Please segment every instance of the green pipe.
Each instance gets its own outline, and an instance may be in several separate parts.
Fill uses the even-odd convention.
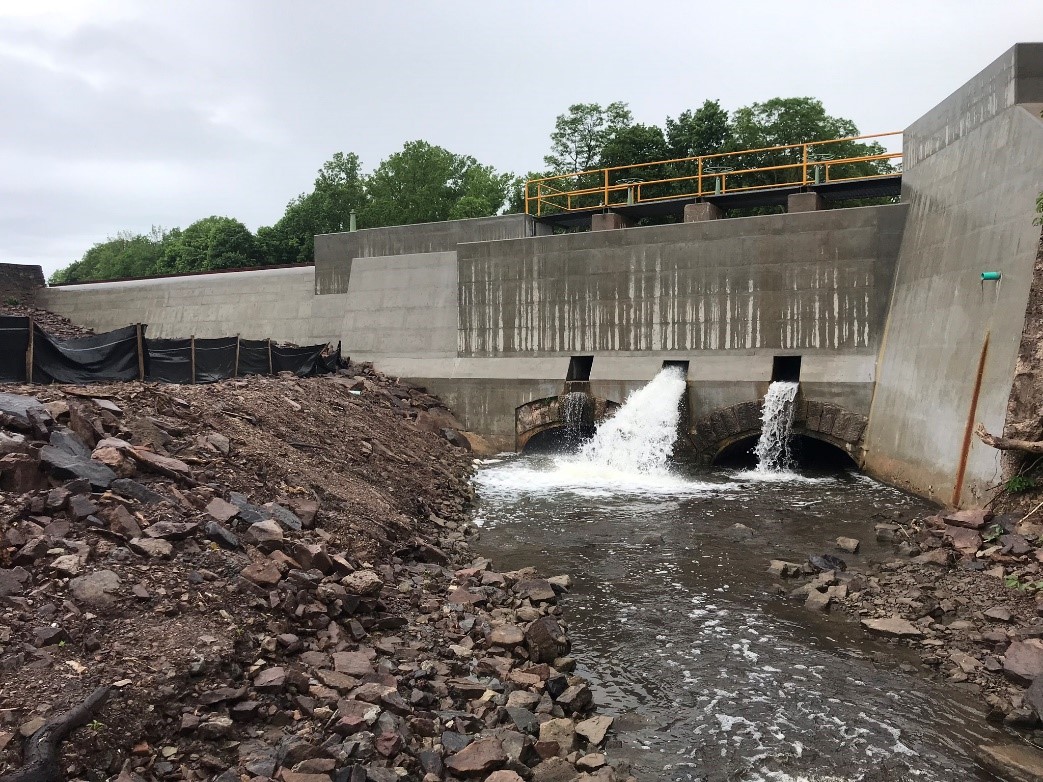
[[[987,281],[997,281],[1001,279],[1001,273],[997,271],[986,271],[981,273],[981,278],[982,282]]]

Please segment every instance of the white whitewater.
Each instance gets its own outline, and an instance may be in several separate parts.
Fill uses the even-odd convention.
[[[755,472],[762,474],[772,474],[788,472],[792,465],[789,446],[795,409],[794,401],[800,384],[795,382],[775,381],[770,385],[763,404],[761,435],[754,450],[758,462]]]
[[[598,425],[594,436],[581,447],[580,458],[591,465],[625,473],[665,473],[675,443],[680,419],[680,403],[686,388],[684,372],[680,368],[669,367],[664,369],[647,385],[631,393],[622,407],[611,417]]]
[[[738,487],[735,483],[705,482],[692,480],[670,469],[670,458],[674,449],[680,421],[682,397],[686,388],[684,372],[678,368],[663,369],[649,384],[631,393],[623,406],[611,417],[598,425],[593,437],[584,443],[577,453],[544,459],[521,458],[479,471],[475,479],[485,497],[513,497],[520,494],[552,494],[564,491],[611,502],[613,498],[702,496],[726,492]]]
[[[588,398],[587,394],[580,392],[570,392],[563,397],[560,404],[560,415],[565,431],[564,440],[567,447],[576,449],[580,445],[583,435],[583,420]]]

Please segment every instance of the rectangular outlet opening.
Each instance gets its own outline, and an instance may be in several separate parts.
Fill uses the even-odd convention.
[[[686,379],[689,371],[690,361],[686,360],[665,360],[662,364],[662,369],[673,368],[677,368],[682,371]]]
[[[801,362],[801,356],[773,356],[772,382],[780,381],[783,382],[799,382],[800,378]]]
[[[571,356],[566,381],[570,381],[589,382],[594,356]]]

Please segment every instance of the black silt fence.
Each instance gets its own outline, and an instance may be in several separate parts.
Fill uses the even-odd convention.
[[[145,327],[140,325],[126,327],[113,331],[81,338],[61,339],[51,336],[34,324],[30,337],[31,369],[30,382],[79,384],[95,382],[113,382],[141,379],[143,372],[142,344]]]
[[[0,382],[25,382],[27,378],[27,359],[30,336],[32,326],[30,318],[21,316],[0,316]]]
[[[141,324],[83,338],[60,339],[47,334],[27,317],[0,316],[0,382],[59,383],[82,384],[96,382],[113,382],[139,379],[178,384],[207,383],[238,376],[289,371],[302,377],[328,373],[336,370],[340,363],[340,344],[331,355],[324,355],[328,345],[280,346],[269,340],[243,340],[238,337],[203,339],[145,339],[146,327]]]
[[[193,382],[192,361],[192,341],[187,339],[151,339],[146,341],[147,358],[146,365],[146,379],[160,382],[178,384],[188,384]]]

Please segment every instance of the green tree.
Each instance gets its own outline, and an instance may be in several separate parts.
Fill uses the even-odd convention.
[[[706,100],[697,110],[685,110],[675,119],[668,117],[666,121],[666,138],[671,158],[693,157],[726,151],[732,145],[732,129],[728,113],[720,104],[719,100]]]
[[[233,218],[218,216],[211,216],[194,222],[182,231],[176,240],[168,245],[165,263],[173,266],[172,271],[188,272],[248,267],[258,265],[260,258],[255,237],[241,222]]]
[[[634,166],[638,164],[663,160],[670,157],[670,151],[662,129],[655,125],[635,124],[619,130],[604,143],[599,163],[600,167]]]
[[[777,98],[738,109],[733,113],[732,124],[733,147],[738,150],[798,144],[856,136],[860,133],[854,122],[848,119],[829,115],[820,100],[808,97]],[[800,148],[751,153],[734,159],[729,164],[742,168],[773,166],[792,166],[774,171],[738,176],[733,181],[735,185],[788,183],[802,176],[803,155]],[[879,143],[843,142],[813,147],[809,159],[812,165],[819,161],[818,171],[825,173],[825,160],[866,156],[884,153],[883,147]],[[830,176],[845,177],[883,173],[891,169],[885,161],[870,161],[830,167]]]
[[[98,280],[109,280],[154,274],[159,271],[163,252],[162,247],[166,234],[161,227],[154,227],[147,235],[122,230],[114,236],[92,246],[81,259],[53,273],[50,280],[53,284]]]
[[[402,150],[386,158],[366,180],[368,202],[361,215],[360,222],[365,227],[398,225],[494,215],[503,208],[513,176],[509,174],[498,174],[492,167],[479,164],[473,157],[459,155],[424,141],[406,142]]]
[[[632,115],[626,103],[614,102],[602,107],[599,103],[577,104],[570,106],[567,112],[557,117],[554,130],[551,134],[551,153],[544,158],[544,162],[552,173],[571,173],[596,167],[602,158],[605,146],[616,134],[633,124]]]
[[[274,264],[307,263],[314,259],[314,235],[348,230],[351,210],[361,211],[367,198],[360,160],[356,154],[338,152],[319,169],[312,192],[300,195],[288,204],[282,218],[273,226],[259,228],[257,235],[258,248],[265,263]]]

